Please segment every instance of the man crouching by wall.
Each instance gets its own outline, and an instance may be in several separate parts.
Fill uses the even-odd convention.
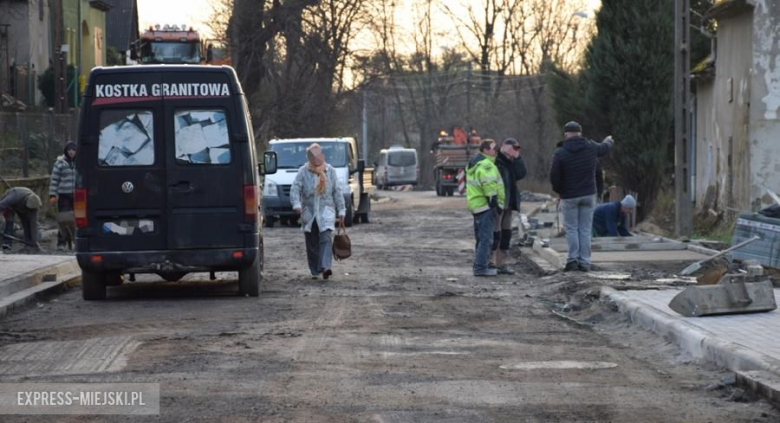
[[[476,241],[473,271],[474,276],[494,276],[498,274],[497,270],[488,268],[493,238],[493,232],[496,216],[500,215],[505,205],[505,192],[501,176],[495,164],[497,151],[496,142],[491,139],[486,139],[480,143],[480,152],[470,162],[466,169],[467,189],[467,202],[474,219],[474,229]]]

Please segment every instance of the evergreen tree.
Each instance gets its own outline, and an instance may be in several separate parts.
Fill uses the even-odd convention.
[[[668,157],[668,147],[673,138],[673,90],[674,58],[673,54],[674,26],[673,0],[603,0],[601,10],[596,14],[598,32],[587,49],[582,70],[576,77],[553,76],[553,88],[556,95],[556,109],[561,120],[581,119],[587,136],[599,139],[612,133],[617,142],[608,160],[608,166],[617,178],[617,183],[625,189],[638,192],[639,202],[638,216],[641,220],[651,211],[672,157]],[[576,116],[564,117],[568,113]]]

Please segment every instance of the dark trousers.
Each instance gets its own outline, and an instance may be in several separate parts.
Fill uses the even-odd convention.
[[[20,213],[19,216],[24,232],[24,241],[29,246],[33,246],[37,245],[38,229],[38,209],[27,209],[25,213]],[[3,244],[12,245],[13,241],[12,239],[7,237],[6,235],[13,236],[14,213],[10,211],[4,213],[5,221],[5,227],[3,237]]]
[[[14,221],[13,217],[13,213],[10,209],[3,212],[3,216],[5,221],[5,225],[3,235],[2,244],[11,246],[14,241],[6,236],[13,236]]]
[[[311,232],[305,232],[306,248],[308,264],[311,275],[317,275],[324,270],[332,268],[332,231],[328,230],[320,232],[317,222],[315,218],[311,228]]]
[[[59,194],[57,201],[57,208],[58,212],[67,212],[73,210],[73,196],[69,194]],[[65,241],[66,237],[63,236],[62,229],[59,229],[57,237],[57,246],[65,246]]]

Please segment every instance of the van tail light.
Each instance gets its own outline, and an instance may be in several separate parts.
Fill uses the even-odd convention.
[[[74,196],[74,211],[75,223],[78,228],[86,228],[88,224],[87,217],[87,193],[86,189],[75,189]]]
[[[257,186],[253,184],[254,185],[245,185],[243,190],[244,194],[245,214],[245,220],[248,222],[253,222],[257,221],[259,203],[258,202],[258,195]]]

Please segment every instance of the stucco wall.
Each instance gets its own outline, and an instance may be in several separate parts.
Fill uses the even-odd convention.
[[[721,168],[720,160],[721,154],[721,145],[715,142],[715,110],[713,102],[714,87],[712,78],[695,80],[694,84],[696,91],[696,102],[695,106],[696,118],[696,137],[695,141],[696,161],[695,201],[698,209],[704,208],[704,200],[708,190],[711,186],[717,189],[721,186],[719,179]]]
[[[696,185],[697,208],[701,208],[703,200],[710,185],[717,188],[717,204],[720,208],[727,207],[747,209],[750,203],[750,169],[749,110],[752,58],[751,46],[753,34],[752,14],[748,10],[744,13],[719,19],[715,78],[710,84],[700,84],[697,96]]]
[[[780,192],[780,0],[755,0],[752,52],[753,56],[752,64],[754,71],[750,95],[751,107],[749,115],[751,151],[750,171],[751,175],[750,194],[750,204],[753,210],[757,210],[763,205],[771,204],[772,200],[766,195],[765,187]]]

